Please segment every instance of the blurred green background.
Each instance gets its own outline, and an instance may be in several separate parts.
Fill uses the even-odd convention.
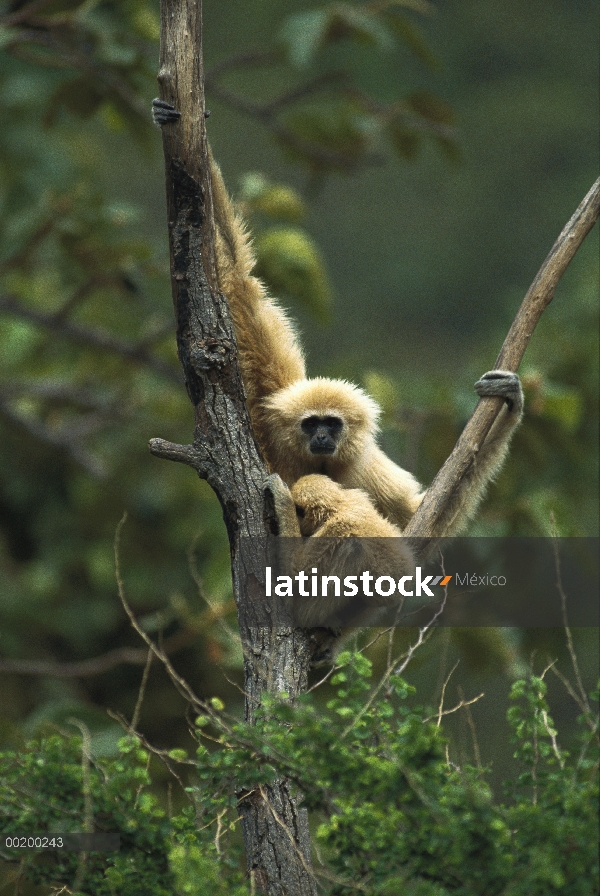
[[[193,420],[174,351],[161,138],[149,121],[158,57],[158,4],[144,0],[109,2],[0,3],[0,228],[0,743],[15,744],[47,722],[59,724],[74,714],[91,727],[96,751],[110,751],[121,728],[106,715],[107,708],[132,718],[145,657],[118,601],[112,540],[125,510],[120,559],[126,593],[145,630],[163,640],[177,668],[201,696],[216,694],[240,704],[241,658],[232,610],[227,540],[217,500],[189,469],[152,458],[146,449],[149,437],[189,442]],[[204,0],[209,137],[230,188],[243,203],[256,236],[260,272],[299,320],[312,374],[342,376],[365,385],[384,407],[382,443],[391,456],[428,484],[445,459],[476,402],[472,384],[494,361],[513,315],[555,238],[597,176],[597,5],[587,0],[448,0],[369,4]],[[479,535],[598,535],[598,232],[596,227],[571,265],[533,338],[522,368],[528,410],[507,464],[470,530]],[[504,713],[505,680],[527,661],[565,656],[562,632],[498,633],[483,630],[440,635],[419,661],[425,700],[435,698],[455,655],[462,659],[457,681],[469,695],[482,686],[489,697],[473,707],[485,762],[494,756],[494,732]],[[157,746],[176,746],[188,737],[183,704],[161,669],[152,667],[139,726]],[[593,632],[580,632],[577,640],[586,677],[594,676]],[[469,734],[465,720],[456,722],[458,750]],[[569,721],[577,712],[565,701],[554,714]]]

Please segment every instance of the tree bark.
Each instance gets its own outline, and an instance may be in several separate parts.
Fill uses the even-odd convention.
[[[556,286],[579,247],[597,219],[600,211],[600,178],[594,184],[560,234],[530,287],[513,322],[494,365],[495,369],[517,371],[532,334],[544,310],[552,300]],[[481,398],[451,454],[434,479],[423,500],[404,532],[404,536],[418,538],[418,553],[423,556],[427,553],[434,529],[461,480],[468,474],[489,431],[503,404],[502,398]]]
[[[192,445],[183,446],[155,438],[149,444],[154,455],[188,464],[209,482],[220,500],[231,547],[233,588],[238,610],[245,665],[246,719],[252,720],[264,690],[288,693],[290,700],[306,688],[310,654],[306,633],[277,623],[265,625],[265,560],[259,549],[270,527],[264,506],[263,487],[267,472],[254,440],[238,365],[235,335],[225,299],[219,291],[216,261],[209,158],[205,122],[202,47],[202,6],[200,0],[161,0],[160,96],[181,112],[180,120],[162,127],[165,163],[172,291],[177,325],[177,344],[188,393],[193,406],[195,427]],[[311,865],[307,816],[285,779],[241,795],[240,804],[249,872],[255,888],[271,896],[316,896],[316,887]],[[255,539],[252,550],[241,550],[241,539]]]

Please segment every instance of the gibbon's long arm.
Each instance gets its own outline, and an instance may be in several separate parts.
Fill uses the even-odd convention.
[[[524,401],[520,380],[517,374],[502,370],[492,370],[483,375],[474,387],[480,397],[501,397],[505,399],[505,404],[498,415],[471,467],[469,472],[463,479],[460,486],[440,517],[433,532],[433,538],[458,534],[473,517],[488,485],[493,481],[499,472],[506,457],[512,437],[522,418]]]
[[[228,301],[234,323],[249,408],[252,415],[258,402],[275,392],[306,377],[304,359],[292,326],[284,311],[269,298],[263,285],[252,273],[255,262],[250,239],[245,222],[237,213],[226,190],[220,170],[213,158],[209,147],[214,212],[217,235],[216,253],[219,284]],[[152,102],[152,119],[157,126],[176,123],[180,118],[180,112],[170,104],[155,98]]]
[[[211,156],[213,198],[217,236],[217,260],[219,284],[228,301],[234,324],[250,412],[255,413],[257,403],[276,392],[306,378],[304,358],[291,323],[286,314],[267,294],[264,285],[251,274],[255,261],[245,223],[236,212],[226,190],[220,170]]]

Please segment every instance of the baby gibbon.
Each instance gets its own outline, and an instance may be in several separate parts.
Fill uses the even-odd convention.
[[[323,474],[347,489],[361,489],[369,495],[380,515],[403,530],[422,500],[423,493],[417,479],[394,463],[377,445],[379,407],[363,390],[345,381],[320,377],[309,379],[306,375],[304,357],[293,327],[285,312],[267,294],[264,286],[252,273],[255,262],[247,229],[228,196],[218,167],[211,159],[213,202],[217,235],[217,267],[220,286],[228,301],[236,332],[240,366],[255,435],[270,471],[278,473],[289,487],[308,474]],[[494,423],[475,461],[432,535],[436,537],[456,533],[473,514],[485,488],[503,463],[511,437],[522,417],[523,397],[518,375],[496,369],[485,374],[474,386],[479,395],[503,397],[506,403]],[[153,119],[159,125],[176,122],[181,114],[165,101],[153,100]]]
[[[396,582],[401,576],[414,574],[415,564],[410,547],[402,537],[401,530],[380,515],[369,496],[361,489],[345,489],[326,476],[313,474],[302,477],[289,490],[277,474],[272,474],[266,484],[271,493],[282,536],[296,536],[292,539],[284,538],[280,562],[292,578],[302,569],[308,582],[318,569],[319,581],[328,576],[327,589],[315,595],[311,589],[303,596],[296,595],[293,600],[292,617],[299,627],[310,629],[313,642],[312,666],[331,662],[346,637],[360,628],[382,624],[382,608],[401,605],[398,594],[384,595],[371,585],[368,589],[353,585],[354,593],[349,596],[345,586],[350,577],[357,584],[365,571],[372,573],[372,580],[384,575]]]
[[[325,475],[311,474],[300,478],[292,487],[290,491],[298,520],[299,535],[326,538],[380,538],[401,537],[402,531],[379,514],[368,494],[359,489],[345,489]]]

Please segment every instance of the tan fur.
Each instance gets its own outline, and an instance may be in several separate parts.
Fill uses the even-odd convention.
[[[344,381],[323,378],[307,379],[304,358],[293,326],[286,314],[267,294],[263,284],[252,275],[254,259],[246,226],[229,199],[219,169],[213,161],[213,193],[217,233],[217,260],[220,286],[228,300],[235,327],[239,353],[239,360],[254,431],[268,467],[291,486],[301,477],[311,474],[325,475],[347,489],[360,489],[369,495],[377,512],[397,526],[404,528],[421,502],[423,493],[416,479],[389,459],[376,444],[379,407],[361,389]],[[510,438],[521,417],[522,397],[519,384],[512,411],[507,407],[501,412],[477,458],[433,535],[445,535],[457,532],[473,513],[488,483],[502,464]],[[334,454],[316,455],[309,450],[309,440],[301,428],[302,421],[313,415],[339,417],[344,423]]]
[[[314,536],[318,538],[349,538],[353,537],[370,538],[380,538],[401,537],[402,531],[379,514],[369,496],[361,489],[347,489],[325,476],[313,474],[300,478],[291,488],[291,495],[297,510],[300,531],[303,536]]]
[[[300,530],[305,541],[293,540],[291,563],[293,575],[303,569],[308,576],[313,568],[318,569],[319,575],[335,575],[342,581],[348,575],[359,576],[366,570],[375,576],[390,576],[396,580],[401,576],[414,574],[414,561],[409,547],[402,538],[401,530],[380,515],[367,494],[359,489],[345,489],[327,477],[313,474],[299,478],[290,491],[298,514]],[[319,653],[322,659],[329,661],[344,638],[359,626],[376,625],[379,617],[372,609],[398,604],[397,593],[388,599],[376,593],[354,600],[355,606],[342,593],[338,596],[328,591],[327,596],[298,598],[294,604],[295,621],[303,627],[325,626],[342,628],[343,632],[325,633],[319,638]]]

